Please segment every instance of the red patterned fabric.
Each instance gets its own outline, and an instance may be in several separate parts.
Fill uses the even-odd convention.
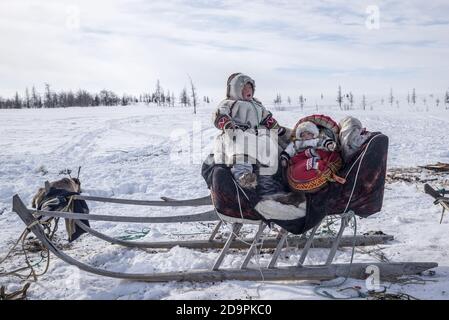
[[[332,176],[342,167],[342,161],[338,152],[332,152],[321,150],[317,150],[314,152],[318,155],[313,157],[310,151],[311,150],[307,149],[304,151],[299,153],[290,159],[289,166],[287,170],[287,177],[290,188],[295,191],[312,192],[318,191],[330,181],[333,181]]]

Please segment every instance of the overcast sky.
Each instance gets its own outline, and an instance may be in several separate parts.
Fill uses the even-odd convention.
[[[35,85],[42,92],[44,82],[49,82],[55,90],[83,88],[94,91],[108,88],[120,94],[125,92],[136,94],[153,89],[158,78],[164,88],[174,90],[177,94],[188,82],[188,74],[193,78],[201,95],[208,95],[218,99],[224,95],[226,79],[231,72],[242,72],[248,74],[256,80],[256,95],[264,100],[273,99],[276,92],[294,97],[300,94],[335,93],[339,84],[346,90],[361,93],[388,93],[391,86],[397,92],[406,92],[415,86],[419,92],[440,93],[449,89],[449,2],[445,0],[375,1],[274,1],[201,0],[195,1],[147,0],[37,0],[0,0],[0,95],[7,96]]]

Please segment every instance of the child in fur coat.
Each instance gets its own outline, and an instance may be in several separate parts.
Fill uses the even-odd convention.
[[[255,81],[248,76],[241,73],[234,73],[228,78],[226,99],[220,103],[214,115],[214,125],[223,131],[231,129],[245,131],[247,135],[252,134],[256,135],[263,130],[276,130],[278,137],[278,144],[283,142],[286,146],[288,134],[288,129],[280,126],[269,111],[254,97],[255,85]],[[253,164],[248,160],[247,155],[240,154],[238,159],[231,165],[231,171],[236,181],[244,188],[256,188],[258,178],[254,170]],[[225,157],[226,150],[216,148],[214,156],[217,164]],[[235,146],[240,150],[242,146]],[[232,149],[232,147],[227,145],[228,149]],[[278,146],[276,146],[276,154],[278,151]],[[216,144],[220,144],[219,140]],[[276,156],[276,163],[278,161]]]
[[[336,142],[329,137],[325,134],[320,132],[317,126],[313,123],[309,121],[306,121],[299,124],[296,130],[295,135],[296,139],[290,143],[284,151],[281,156],[281,162],[283,167],[286,167],[288,163],[288,160],[297,154],[306,150],[309,149],[311,157],[309,158],[320,158],[315,151],[317,149],[321,149],[327,151],[335,151],[337,146]],[[310,169],[317,169],[317,163],[312,161]]]

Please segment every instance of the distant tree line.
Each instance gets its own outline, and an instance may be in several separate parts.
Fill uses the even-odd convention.
[[[418,96],[414,87],[412,91],[407,94],[406,100],[408,105],[416,105],[416,103],[421,102],[428,109],[430,102],[434,102],[436,107],[438,107],[442,104],[444,104],[445,108],[449,110],[449,90],[446,91],[441,99],[433,94]],[[353,92],[343,93],[342,91],[342,87],[338,86],[336,101],[341,111],[353,109],[356,104],[355,98]],[[391,87],[387,99],[381,98],[380,100],[369,103],[367,101],[366,95],[362,95],[360,103],[360,106],[364,111],[369,104],[372,110],[372,104],[379,102],[383,106],[387,100],[390,107],[396,106],[398,109],[400,105],[400,97],[395,96],[392,88]],[[298,100],[301,110],[303,110],[307,99],[303,94],[300,94]],[[282,103],[282,98],[280,93],[277,93],[273,102],[276,106],[280,106]],[[291,100],[289,96],[287,99],[288,104],[291,105]],[[324,100],[324,95],[320,94],[320,99]],[[318,107],[318,102],[316,102],[316,106]]]
[[[40,94],[33,85],[30,93],[28,87],[25,91],[25,94],[21,96],[17,91],[13,98],[5,98],[0,97],[0,109],[11,109],[34,108],[61,108],[77,106],[79,107],[106,106],[129,105],[138,102],[137,98],[133,96],[124,94],[125,95],[120,96],[113,92],[108,90],[103,90],[98,93],[92,93],[81,89],[75,92],[71,91],[64,91],[56,92],[52,91],[50,85],[46,82],[44,93]]]
[[[154,91],[149,93],[142,93],[138,97],[131,95],[124,94],[120,96],[112,91],[108,90],[102,90],[97,93],[92,93],[81,89],[77,91],[64,91],[57,92],[53,91],[48,83],[45,84],[44,94],[39,93],[33,85],[31,91],[27,88],[22,96],[17,91],[12,98],[2,98],[0,95],[0,109],[50,108],[83,107],[106,106],[126,106],[140,102],[149,104],[152,103],[161,106],[175,106],[176,100],[174,92],[169,90],[164,91],[158,79]],[[190,80],[190,92],[185,88],[180,93],[178,103],[186,107],[193,105],[195,113],[198,102],[196,88]],[[210,103],[209,97],[204,96],[203,101],[206,103]]]

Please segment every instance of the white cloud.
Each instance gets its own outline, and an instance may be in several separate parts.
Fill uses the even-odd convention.
[[[365,26],[367,6],[373,4],[369,1],[236,1],[184,1],[140,0],[62,1],[3,0],[0,5],[0,32],[2,39],[0,54],[0,94],[7,95],[34,84],[42,89],[43,82],[50,82],[55,89],[76,89],[80,87],[92,90],[108,88],[118,92],[139,93],[153,88],[157,78],[166,88],[179,92],[188,81],[187,73],[194,79],[201,94],[214,96],[218,100],[224,93],[224,85],[228,74],[239,71],[250,74],[257,82],[257,95],[267,101],[277,92],[294,96],[304,93],[334,92],[338,84],[356,92],[387,92],[391,86],[398,91],[407,91],[411,86],[430,92],[440,92],[448,87],[449,63],[447,57],[449,53],[449,5],[440,0],[431,3],[414,0],[402,5],[395,1],[377,1],[380,11],[380,30],[368,30]]]

